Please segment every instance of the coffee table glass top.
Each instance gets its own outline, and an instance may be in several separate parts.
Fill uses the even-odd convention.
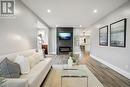
[[[64,66],[63,67],[63,68],[61,76],[64,77],[88,77],[87,74],[87,73],[84,66],[80,65],[81,66],[71,66],[71,67],[66,65]]]

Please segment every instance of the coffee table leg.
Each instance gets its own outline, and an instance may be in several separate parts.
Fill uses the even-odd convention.
[[[62,87],[62,76],[61,78],[61,87]]]
[[[88,76],[87,78],[87,87],[88,87]]]

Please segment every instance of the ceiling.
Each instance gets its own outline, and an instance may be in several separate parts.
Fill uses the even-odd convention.
[[[82,27],[87,27],[91,25],[103,17],[117,8],[129,0],[21,0],[31,9],[40,17],[49,25],[52,27],[59,26],[80,27],[78,26],[82,25]],[[49,13],[48,14],[47,9],[50,9],[51,11],[51,13]],[[94,13],[93,10],[94,10],[97,9],[97,13]]]

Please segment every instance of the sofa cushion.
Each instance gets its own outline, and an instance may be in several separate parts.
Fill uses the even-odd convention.
[[[7,78],[19,78],[20,76],[20,68],[19,64],[15,63],[11,61],[6,58],[0,63],[1,76]]]
[[[52,64],[52,58],[47,58],[45,59],[43,60],[45,61],[42,61],[35,65],[31,70],[29,74],[25,75],[21,75],[21,77],[19,78],[24,79],[28,79],[29,87],[39,87],[41,83],[42,83],[48,72],[49,71]]]
[[[15,58],[15,62],[19,64],[20,65],[21,73],[22,74],[26,74],[30,72],[30,67],[28,59],[21,55],[17,55],[16,60]]]
[[[34,53],[34,54],[28,57],[29,63],[31,68],[40,62],[40,55],[38,53]]]
[[[3,87],[28,87],[28,80],[27,79],[13,78],[6,78],[5,80],[5,84],[4,82]],[[0,85],[0,87],[1,87],[1,86]]]

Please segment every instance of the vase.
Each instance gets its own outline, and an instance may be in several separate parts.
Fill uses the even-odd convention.
[[[72,57],[69,57],[68,62],[68,66],[70,66],[70,68],[73,64],[73,62]]]

